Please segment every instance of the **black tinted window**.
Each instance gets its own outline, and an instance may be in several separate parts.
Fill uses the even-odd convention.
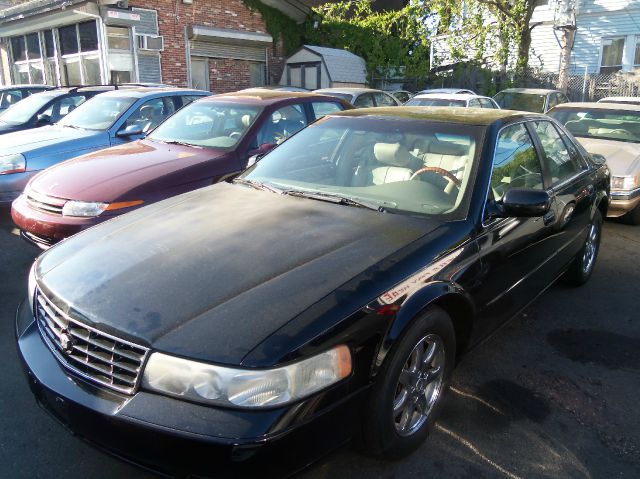
[[[499,136],[494,157],[493,170],[491,182],[492,191],[496,200],[501,199],[508,190],[514,188],[526,188],[543,189],[543,179],[541,165],[531,138],[524,124],[520,124],[504,128]]]
[[[65,55],[78,53],[79,49],[77,36],[76,25],[72,25],[68,26],[62,27],[59,30],[59,35],[61,46],[61,51],[62,55]]]
[[[576,155],[571,155],[558,131],[552,123],[548,121],[533,122],[535,130],[539,138],[544,154],[544,160],[550,172],[553,185],[573,176],[582,170],[584,166]]]
[[[98,49],[98,44],[96,22],[94,21],[89,21],[78,25],[80,40],[80,49],[82,52],[93,51]]]
[[[52,30],[48,30],[44,31],[44,36],[46,56],[49,57],[53,57],[55,56],[55,52],[53,36]]]
[[[11,39],[11,45],[13,56],[13,61],[19,61],[26,60],[26,53],[25,40],[23,36],[19,37],[15,37]]]
[[[36,59],[41,58],[40,46],[39,42],[39,38],[37,33],[33,33],[26,36],[26,40],[27,48],[29,59]]]

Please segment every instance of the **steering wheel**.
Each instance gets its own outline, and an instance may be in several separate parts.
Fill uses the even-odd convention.
[[[431,167],[427,166],[420,169],[413,173],[410,179],[413,180],[418,176],[426,172],[432,172],[436,173],[449,180],[460,190],[461,185],[461,181],[449,171],[445,169],[438,167]]]
[[[235,132],[231,132],[228,136],[231,138],[239,138],[241,135],[241,133],[237,131],[233,131]]]

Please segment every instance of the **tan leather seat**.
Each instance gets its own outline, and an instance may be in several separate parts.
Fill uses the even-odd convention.
[[[385,143],[379,142],[374,145],[373,152],[378,165],[366,167],[369,171],[357,173],[361,179],[364,172],[367,179],[366,184],[372,184],[377,185],[394,182],[410,180],[414,171],[409,167],[413,158],[409,152],[401,143]],[[353,185],[357,187],[362,185]]]
[[[434,141],[429,144],[427,153],[423,155],[424,165],[430,167],[437,167],[442,168],[450,172],[458,179],[462,181],[468,158],[468,147],[464,145],[457,143],[441,141]],[[445,193],[451,193],[455,186],[451,180],[444,189]]]

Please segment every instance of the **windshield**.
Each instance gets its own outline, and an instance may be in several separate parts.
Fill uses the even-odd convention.
[[[579,137],[595,138],[636,143],[640,143],[640,112],[616,110],[565,108],[552,110],[549,115],[563,124],[574,136]]]
[[[476,146],[482,133],[482,127],[466,125],[462,129],[460,124],[396,118],[346,117],[325,117],[292,137],[275,149],[244,174],[241,179],[283,190],[285,193],[300,192],[311,193],[371,205],[382,211],[440,215],[452,213],[461,219],[467,214],[461,206],[469,185],[477,150]]]
[[[178,142],[198,146],[228,149],[233,148],[245,134],[256,119],[261,110],[260,107],[238,104],[207,101],[193,103],[179,111],[155,129],[148,137],[153,140],[167,142]]]
[[[43,107],[50,101],[58,96],[58,94],[42,93],[38,94],[34,94],[20,101],[13,105],[0,115],[0,120],[5,122],[18,124],[27,122],[29,120]]]
[[[544,113],[546,95],[542,94],[538,94],[514,92],[501,92],[494,96],[494,99],[502,109],[518,110],[525,111]]]
[[[98,95],[79,106],[63,118],[58,124],[60,125],[74,127],[91,130],[108,130],[120,117],[139,98],[131,97],[124,97],[104,96]]]
[[[439,98],[414,98],[405,103],[405,106],[430,106],[453,107],[462,107],[466,106],[466,102],[462,100],[451,100]]]

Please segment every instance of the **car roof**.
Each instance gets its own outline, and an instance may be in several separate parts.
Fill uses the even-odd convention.
[[[0,90],[5,91],[3,90],[20,89],[18,88],[27,89],[51,89],[56,87],[49,85],[44,85],[22,84],[16,84],[14,85],[10,85],[0,86]]]
[[[598,99],[598,103],[603,102],[611,101],[632,102],[640,102],[640,97],[622,96],[609,96],[611,97],[606,97],[599,100]]]
[[[496,109],[445,107],[432,107],[400,106],[398,107],[381,107],[356,109],[333,113],[329,116],[370,117],[426,120],[448,122],[487,126],[499,120],[514,119],[525,117],[536,118],[549,118],[545,115],[528,112]]]
[[[352,94],[370,92],[380,92],[383,90],[366,88],[350,87],[345,87],[343,88],[327,88],[314,90],[314,92],[319,93],[341,93]]]
[[[449,93],[453,94],[460,93],[473,93],[472,90],[463,88],[434,88],[432,89],[425,89],[420,91],[419,94],[426,93],[424,94],[433,93]]]
[[[515,93],[536,94],[560,93],[563,93],[558,90],[551,89],[531,88],[508,88],[501,91],[497,93]]]
[[[104,96],[125,96],[138,98],[142,98],[155,95],[162,96],[162,94],[172,93],[179,94],[191,94],[207,96],[211,93],[200,90],[175,87],[126,87],[124,88],[120,88],[116,90],[109,90],[102,94]]]
[[[418,99],[422,98],[429,99],[434,99],[457,100],[466,100],[478,98],[486,98],[488,97],[479,96],[474,94],[464,93],[420,93],[415,96],[411,99]]]
[[[616,110],[640,112],[640,105],[632,104],[617,103],[595,102],[571,102],[567,103],[563,103],[555,106],[554,109],[566,108],[579,109],[589,109],[612,110]]]
[[[248,103],[271,104],[279,101],[298,98],[330,98],[319,93],[296,92],[256,88],[254,89],[248,89],[235,92],[226,93],[210,96],[206,101],[214,101],[220,98],[229,99],[233,99]],[[337,99],[331,98],[332,102]]]

